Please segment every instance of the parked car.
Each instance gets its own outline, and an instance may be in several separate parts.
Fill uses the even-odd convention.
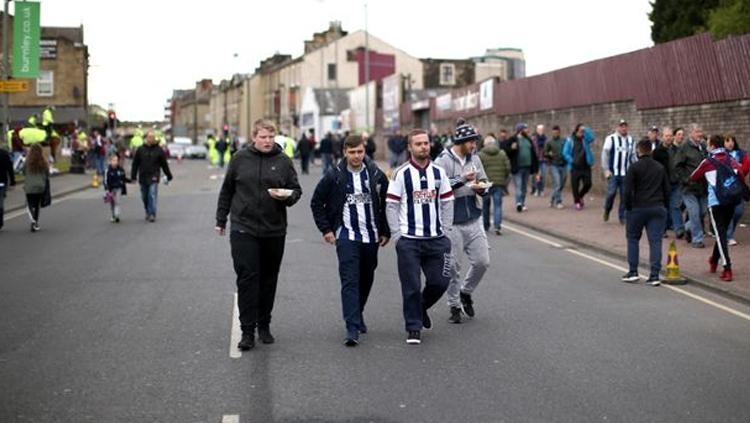
[[[188,137],[183,137],[177,136],[173,138],[173,143],[182,145],[186,146],[191,145],[193,144],[192,139]]]
[[[174,143],[170,143],[168,144],[167,145],[167,149],[169,153],[169,157],[172,158],[180,158],[185,157],[185,146],[181,144]]]
[[[184,152],[184,156],[182,156],[186,158],[197,159],[203,159],[207,158],[208,153],[206,147],[202,145],[190,145],[185,147]]]

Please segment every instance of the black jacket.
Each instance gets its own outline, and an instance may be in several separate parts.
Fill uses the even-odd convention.
[[[149,145],[145,144],[138,148],[132,162],[131,171],[131,179],[135,181],[138,176],[138,181],[142,184],[158,183],[160,176],[160,169],[163,170],[169,181],[172,180],[172,175],[167,162],[166,156],[160,146],[156,145]]]
[[[122,167],[112,168],[111,166],[107,166],[103,180],[104,189],[111,192],[118,189],[119,189],[122,195],[127,195],[127,191],[126,184],[128,181],[126,173]]]
[[[690,175],[695,171],[706,156],[706,148],[702,143],[698,146],[693,144],[688,138],[681,145],[674,155],[672,162],[674,179],[681,184],[683,192],[698,195],[706,195],[707,191],[707,185],[705,181],[695,182],[690,181]]]
[[[636,208],[661,207],[669,208],[669,197],[671,189],[664,167],[650,156],[641,156],[638,161],[630,166],[625,178],[625,207],[627,211]]]
[[[231,214],[232,229],[244,231],[255,237],[276,237],[285,235],[287,226],[287,208],[295,204],[300,198],[302,193],[293,164],[291,159],[284,154],[276,143],[270,153],[262,153],[251,145],[237,152],[230,161],[218,200],[216,216],[216,226],[224,228],[227,222],[227,215]],[[268,192],[269,188],[282,188],[294,190],[292,195],[283,201],[272,198]]]
[[[340,161],[338,165],[327,172],[317,185],[310,204],[316,225],[321,233],[336,232],[342,224],[343,210],[346,196],[345,191],[347,180],[347,164],[345,159]],[[368,172],[372,205],[376,215],[376,222],[378,233],[382,236],[390,237],[390,232],[386,217],[386,197],[388,186],[388,180],[384,173],[380,170],[374,161],[366,159],[364,163]]]
[[[10,185],[16,185],[15,176],[13,167],[13,163],[10,154],[5,150],[0,148],[0,184],[4,184],[7,187],[10,181]]]
[[[500,146],[506,153],[511,163],[511,173],[515,175],[518,171],[518,148],[514,149],[511,147],[514,143],[518,144],[518,134],[505,141]],[[533,141],[527,137],[531,143],[531,163],[530,174],[536,174],[539,169],[539,160],[536,148]]]
[[[670,163],[670,153],[668,148],[660,141],[654,150],[652,155],[654,160],[661,164],[664,168],[667,174],[668,180],[672,181],[671,180],[670,171],[671,166]]]

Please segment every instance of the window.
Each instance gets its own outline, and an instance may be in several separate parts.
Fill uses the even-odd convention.
[[[328,63],[327,74],[327,79],[330,81],[335,81],[337,78],[337,71],[336,64],[334,63],[330,63],[329,65]]]
[[[54,75],[52,71],[48,71],[40,70],[38,77],[36,81],[36,86],[37,96],[42,96],[49,97],[53,96],[54,92]]]
[[[451,63],[444,63],[440,65],[440,85],[448,85],[450,86],[455,85],[455,64]]]

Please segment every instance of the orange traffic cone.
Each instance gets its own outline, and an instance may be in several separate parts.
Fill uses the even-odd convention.
[[[687,280],[681,276],[679,268],[679,263],[676,245],[674,239],[670,244],[667,254],[666,274],[663,282],[667,284],[676,285],[682,285],[687,283]]]

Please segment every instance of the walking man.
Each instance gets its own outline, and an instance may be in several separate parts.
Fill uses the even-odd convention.
[[[576,210],[581,211],[584,207],[585,196],[592,187],[592,182],[591,169],[594,163],[594,158],[591,146],[595,140],[593,133],[590,129],[579,123],[576,126],[571,135],[566,141],[563,147],[563,152],[571,177],[572,191]]]
[[[385,211],[388,182],[387,178],[374,161],[366,158],[366,141],[363,136],[351,135],[344,140],[344,159],[323,176],[316,188],[311,201],[311,208],[316,225],[323,235],[324,242],[335,246],[338,258],[343,316],[346,326],[345,346],[355,347],[359,343],[359,335],[368,332],[363,317],[363,311],[373,284],[378,255],[378,248],[387,245],[390,235],[390,231],[387,225]]]
[[[618,192],[620,193],[620,201],[618,211],[618,217],[621,225],[625,223],[625,207],[623,195],[625,178],[629,167],[636,159],[633,139],[628,133],[628,125],[626,121],[621,119],[615,132],[606,137],[604,143],[601,155],[603,173],[608,185],[606,198],[604,208],[603,221],[609,222],[610,213],[614,205],[615,198]]]
[[[673,159],[675,177],[681,185],[683,199],[689,219],[686,225],[686,239],[691,243],[693,248],[705,248],[704,239],[703,221],[707,211],[707,185],[704,179],[691,180],[690,175],[695,171],[706,156],[706,148],[703,142],[703,133],[701,128],[694,124],[690,127],[688,140],[684,141],[675,154]]]
[[[510,162],[504,150],[499,148],[497,139],[487,142],[479,154],[479,156],[488,178],[491,182],[492,186],[489,190],[489,194],[483,198],[483,206],[482,210],[484,227],[485,231],[490,230],[490,216],[492,210],[494,213],[494,224],[495,234],[499,236],[502,235],[502,198],[507,194],[507,186],[510,175]]]
[[[402,290],[404,318],[408,344],[421,344],[421,329],[432,329],[432,323],[428,313],[429,308],[436,303],[447,289],[451,276],[451,244],[445,234],[450,231],[453,221],[453,195],[447,175],[443,169],[431,163],[429,156],[430,143],[427,131],[415,128],[408,136],[407,143],[411,158],[408,162],[396,169],[387,191],[387,218],[392,240],[396,240],[397,263]],[[425,274],[425,288],[421,288],[421,273]]]
[[[453,227],[447,234],[451,242],[452,260],[452,274],[447,293],[450,310],[449,323],[458,324],[462,322],[462,311],[470,317],[475,317],[472,295],[490,265],[487,237],[481,221],[482,211],[477,205],[477,195],[486,196],[489,187],[484,184],[487,178],[479,156],[474,153],[479,136],[475,129],[460,118],[454,133],[453,145],[450,149],[444,150],[434,163],[445,170],[453,193],[454,200]],[[461,282],[458,255],[461,251],[465,252],[470,267]]]
[[[625,178],[625,187],[624,196],[627,213],[627,225],[626,229],[629,272],[622,277],[622,281],[631,283],[638,282],[639,244],[643,231],[645,227],[649,244],[650,270],[650,275],[646,283],[651,286],[660,286],[660,277],[662,250],[662,241],[669,203],[669,195],[670,187],[666,171],[663,166],[652,158],[652,143],[647,139],[642,139],[637,145],[638,161],[630,167]]]
[[[270,331],[271,314],[274,303],[279,271],[284,252],[287,223],[286,208],[295,205],[302,193],[292,161],[274,141],[276,127],[271,121],[259,120],[253,124],[252,138],[253,144],[237,152],[229,164],[218,200],[215,229],[220,236],[226,235],[227,215],[231,213],[231,226],[230,239],[232,259],[237,277],[237,297],[242,338],[238,345],[239,350],[249,350],[255,346],[255,331],[257,326],[260,341],[267,345],[276,342]]]
[[[518,123],[516,126],[516,134],[508,140],[506,152],[511,162],[512,174],[514,184],[515,192],[516,209],[519,213],[526,210],[525,202],[529,178],[537,173],[539,165],[538,160],[538,156],[528,131],[528,126],[524,123]]]
[[[554,125],[552,131],[552,138],[545,143],[543,153],[546,163],[549,167],[553,182],[553,192],[550,201],[550,207],[555,207],[560,210],[564,207],[562,201],[562,190],[565,185],[567,177],[567,168],[565,159],[562,154],[564,141],[561,137],[560,126]]]
[[[541,124],[536,126],[536,131],[532,136],[535,146],[535,150],[538,158],[539,168],[538,174],[532,186],[532,195],[539,197],[544,195],[543,194],[545,182],[546,166],[546,161],[543,153],[547,141],[547,137],[545,134],[545,126]]]
[[[146,144],[137,149],[131,165],[131,180],[138,180],[140,187],[142,200],[144,205],[146,221],[151,222],[155,221],[157,210],[157,205],[158,187],[160,179],[160,172],[162,169],[170,182],[173,178],[164,153],[157,141],[153,131],[149,131],[146,136]]]

